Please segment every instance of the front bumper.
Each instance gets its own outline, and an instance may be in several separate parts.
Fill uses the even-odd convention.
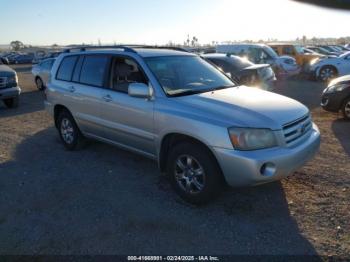
[[[348,89],[344,89],[343,91],[330,93],[324,92],[322,96],[321,105],[324,110],[332,112],[338,112],[340,111],[344,101],[350,94],[350,90]]]
[[[231,186],[253,186],[279,180],[289,175],[301,167],[317,153],[320,145],[320,132],[315,124],[310,135],[302,144],[295,147],[282,147],[253,151],[241,151],[219,148],[214,148],[214,151],[227,183]]]
[[[4,99],[11,98],[19,96],[21,92],[21,88],[18,86],[15,87],[0,89],[0,100]]]

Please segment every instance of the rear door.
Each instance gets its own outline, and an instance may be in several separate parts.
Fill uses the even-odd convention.
[[[148,80],[141,68],[135,60],[128,57],[121,56],[114,57],[110,71],[110,84],[109,89],[104,89],[102,97],[103,104],[101,113],[103,123],[105,127],[105,138],[112,142],[129,149],[137,151],[154,158],[156,154],[155,148],[154,121],[154,101],[149,99],[136,98],[128,95],[128,86],[132,83],[143,83],[148,84]]]
[[[107,67],[110,59],[108,55],[81,55],[77,56],[69,56],[64,58],[61,64],[56,77],[60,84],[63,88],[64,92],[62,99],[65,103],[73,115],[79,127],[84,134],[99,137],[103,135],[103,128],[100,123],[101,109],[101,95],[102,89],[106,84]]]

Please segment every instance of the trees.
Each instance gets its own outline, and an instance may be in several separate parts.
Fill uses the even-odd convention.
[[[20,49],[24,48],[24,44],[20,41],[16,40],[17,41],[12,41],[10,44],[11,48],[15,51],[19,51]]]

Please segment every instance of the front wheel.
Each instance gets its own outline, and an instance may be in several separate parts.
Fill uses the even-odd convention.
[[[350,120],[350,98],[346,99],[343,105],[342,110],[343,115],[345,119]]]
[[[39,77],[37,77],[35,81],[37,88],[37,89],[41,91],[45,89],[45,86],[41,78]]]
[[[66,111],[62,111],[59,115],[58,120],[58,129],[60,137],[64,145],[68,150],[72,151],[81,148],[81,147],[84,143],[84,138],[77,125],[74,119],[70,113]]]
[[[334,67],[330,66],[325,66],[323,67],[322,67],[319,73],[319,79],[324,82],[327,82],[331,80],[337,76],[337,71]]]
[[[12,108],[17,108],[19,104],[19,97],[17,96],[18,97],[8,98],[3,100],[5,105],[7,106],[5,107]]]
[[[173,150],[171,150],[167,163],[167,174],[174,189],[178,194],[181,197],[186,201],[193,204],[204,204],[210,201],[220,193],[222,186],[222,179],[221,171],[215,159],[206,147],[193,143],[182,143],[175,146]]]

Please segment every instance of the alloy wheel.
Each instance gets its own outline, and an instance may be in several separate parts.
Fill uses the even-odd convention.
[[[60,131],[61,131],[61,135],[64,141],[68,144],[72,144],[74,140],[74,129],[72,124],[70,120],[66,118],[63,118],[61,122],[61,126]]]
[[[350,117],[350,101],[348,101],[345,106],[344,110],[345,114],[349,119]]]
[[[200,193],[203,189],[205,185],[205,173],[203,168],[200,164],[194,157],[187,155],[183,155],[178,157],[175,163],[175,177],[178,184],[182,190],[186,192],[191,194],[195,194]]]
[[[327,68],[322,69],[320,73],[320,77],[322,81],[327,81],[333,78],[334,78],[335,74],[335,73],[334,69],[330,68],[327,67]]]

